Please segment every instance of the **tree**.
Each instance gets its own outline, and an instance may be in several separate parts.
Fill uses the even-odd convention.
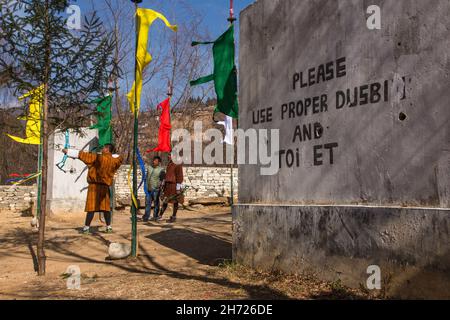
[[[204,105],[204,101],[213,93],[213,85],[194,89],[196,93],[201,98],[195,103],[189,103],[189,98],[193,93],[188,81],[205,73],[210,66],[211,51],[191,46],[192,39],[210,39],[208,35],[203,33],[201,26],[202,16],[187,0],[172,0],[164,3],[154,3],[150,8],[162,12],[167,12],[167,8],[183,8],[184,15],[190,18],[185,21],[174,16],[169,19],[178,26],[179,32],[175,33],[167,29],[159,21],[152,27],[153,31],[149,46],[153,59],[144,72],[144,88],[142,96],[140,139],[139,144],[142,150],[152,147],[156,147],[159,123],[156,119],[158,113],[155,109],[158,103],[165,99],[168,87],[167,82],[171,83],[173,87],[172,108],[185,114],[187,119],[193,120],[198,110]],[[114,55],[116,64],[120,67],[120,77],[116,76],[110,81],[115,92],[114,105],[113,127],[115,134],[115,144],[124,154],[128,164],[131,160],[131,146],[129,142],[132,138],[133,117],[125,94],[129,92],[134,76],[135,46],[134,37],[129,36],[135,32],[134,19],[134,8],[131,1],[112,0],[90,1],[92,9],[101,12],[109,31],[113,36],[116,42]]]
[[[39,275],[44,275],[46,258],[44,248],[47,193],[48,153],[48,138],[57,129],[79,128],[85,126],[95,110],[88,102],[107,91],[107,83],[114,69],[113,53],[114,47],[114,40],[105,30],[102,23],[95,13],[85,18],[83,28],[78,31],[68,29],[64,12],[70,3],[66,0],[17,0],[13,2],[5,1],[0,2],[0,28],[2,35],[0,42],[0,70],[8,70],[8,86],[13,89],[16,97],[43,84],[41,120],[42,162],[41,174],[42,182],[41,203],[37,249]]]
[[[117,0],[104,0],[105,7],[102,11],[106,13],[107,19],[109,22],[109,29],[112,34],[115,43],[114,52],[114,63],[118,71],[114,73],[111,83],[114,90],[114,106],[115,119],[113,122],[113,128],[115,135],[115,143],[116,147],[126,153],[127,162],[130,160],[131,150],[129,142],[131,138],[133,126],[133,116],[129,111],[128,103],[125,94],[120,93],[120,79],[124,74],[123,70],[126,68],[126,58],[134,56],[134,47],[135,43],[129,35],[136,31],[132,22],[134,19],[134,8],[130,2]],[[129,88],[122,88],[124,92]],[[96,5],[92,2],[93,8]],[[98,5],[98,1],[94,2]]]

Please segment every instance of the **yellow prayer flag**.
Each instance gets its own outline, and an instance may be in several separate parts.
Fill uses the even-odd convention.
[[[6,134],[11,138],[17,142],[25,144],[37,145],[41,144],[41,114],[43,98],[44,85],[41,85],[22,96],[18,100],[22,100],[28,97],[31,97],[28,116],[19,118],[19,120],[27,120],[26,129],[26,139]]]
[[[160,13],[149,9],[139,8],[137,10],[138,38],[136,59],[137,63],[136,78],[131,90],[127,96],[130,105],[131,113],[135,112],[134,104],[135,96],[135,87],[137,83],[137,113],[140,109],[141,94],[143,83],[142,81],[144,68],[152,61],[152,57],[147,50],[149,29],[152,24],[156,19],[160,19],[164,22],[166,26],[174,31],[177,31],[177,25],[171,25],[167,19]]]

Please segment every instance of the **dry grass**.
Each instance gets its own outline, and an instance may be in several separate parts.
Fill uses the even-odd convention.
[[[290,299],[316,299],[339,300],[364,300],[372,298],[368,293],[361,289],[353,289],[343,286],[340,280],[333,282],[325,282],[317,279],[314,275],[286,274],[282,272],[270,272],[253,269],[242,265],[236,264],[230,261],[226,261],[220,264],[218,273],[232,281],[242,283],[243,285],[252,284],[269,288],[274,291],[279,292]]]

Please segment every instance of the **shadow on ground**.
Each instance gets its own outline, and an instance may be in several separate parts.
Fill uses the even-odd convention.
[[[154,234],[148,235],[146,238],[150,239],[166,247],[190,257],[196,260],[201,264],[213,266],[217,266],[222,261],[231,259],[232,247],[231,243],[207,234],[200,233],[185,229],[170,229]]]
[[[224,297],[228,296],[227,291],[232,297],[236,291],[242,292],[239,296],[248,299],[281,299],[286,300],[290,298],[282,292],[263,284],[244,284],[229,279],[218,274],[218,264],[222,261],[231,259],[231,243],[211,235],[196,231],[180,229],[166,229],[162,228],[160,232],[145,237],[161,245],[185,255],[210,268],[205,274],[180,270],[176,267],[156,262],[157,253],[151,252],[143,245],[139,244],[139,257],[135,259],[109,261],[105,259],[109,242],[101,233],[96,232],[91,236],[85,236],[72,234],[64,237],[57,237],[47,234],[46,243],[47,254],[51,253],[52,258],[46,260],[49,265],[53,259],[58,262],[67,261],[107,266],[136,275],[151,276],[166,276],[176,280],[196,281],[200,282],[206,285],[215,284],[225,288]],[[30,261],[36,269],[35,245],[37,240],[37,234],[31,234],[25,228],[18,228],[5,234],[1,243],[3,252],[0,256],[4,259],[15,257],[14,248],[25,247],[32,258]],[[51,283],[41,282],[37,280],[40,284],[32,287],[21,293],[19,298],[52,298],[47,294],[58,287],[53,288]],[[83,254],[82,250],[72,248],[74,244],[88,246],[99,254],[91,255]],[[124,241],[129,241],[126,236],[122,236]],[[5,251],[11,251],[7,255]],[[62,298],[64,294],[60,296],[57,297]]]

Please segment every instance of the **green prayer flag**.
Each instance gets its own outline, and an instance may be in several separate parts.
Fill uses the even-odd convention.
[[[214,42],[193,42],[192,46],[208,44],[213,44],[214,72],[212,75],[206,76],[190,82],[191,86],[203,84],[214,80],[215,89],[217,97],[217,105],[214,112],[221,112],[233,118],[238,118],[237,78],[237,74],[235,62],[234,25],[231,25],[227,31],[223,34]]]
[[[99,143],[100,146],[105,146],[103,145],[112,143],[112,129],[111,125],[112,113],[111,109],[112,103],[112,96],[108,94],[108,96],[94,100],[93,103],[97,104],[97,124],[89,128],[92,129],[98,129]]]

